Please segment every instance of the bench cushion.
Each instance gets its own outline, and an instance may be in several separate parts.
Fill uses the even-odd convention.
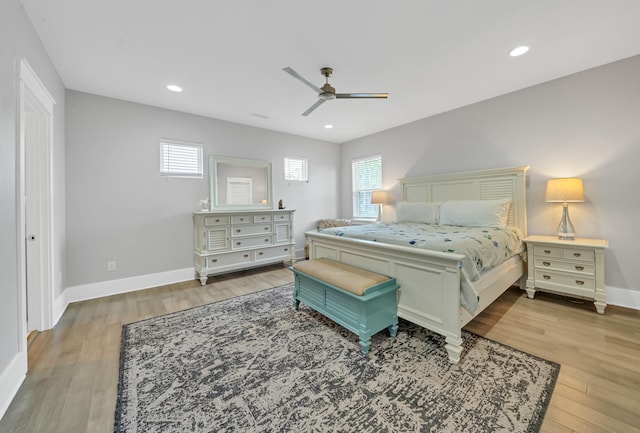
[[[320,258],[297,263],[292,267],[297,270],[311,276],[359,296],[362,296],[367,288],[374,286],[389,280],[389,277],[359,268],[355,267],[326,258]]]

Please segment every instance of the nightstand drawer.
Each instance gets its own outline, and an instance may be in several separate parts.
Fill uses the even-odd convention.
[[[536,257],[534,259],[534,264],[537,269],[544,270],[551,270],[568,271],[588,275],[595,275],[595,265],[590,263],[580,263],[563,261],[552,258]]]
[[[594,250],[589,250],[575,249],[563,248],[563,257],[567,259],[577,260],[591,262],[595,262]]]
[[[562,248],[558,247],[551,246],[545,245],[535,245],[533,249],[535,256],[539,256],[559,258],[563,258],[562,252]]]
[[[550,283],[575,289],[584,290],[590,293],[593,293],[595,289],[595,279],[590,277],[582,276],[571,276],[564,274],[553,272],[549,272],[541,270],[535,270],[535,276],[536,282],[539,282],[541,288],[545,286],[543,285]]]

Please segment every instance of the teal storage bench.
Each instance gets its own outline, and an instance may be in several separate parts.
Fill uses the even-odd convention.
[[[289,268],[295,273],[294,306],[297,311],[302,302],[359,336],[359,343],[362,353],[366,355],[369,351],[372,335],[386,328],[392,337],[397,336],[398,324],[396,291],[399,287],[393,278],[325,258],[320,258],[297,263]]]

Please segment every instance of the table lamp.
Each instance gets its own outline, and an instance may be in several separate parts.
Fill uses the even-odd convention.
[[[568,210],[568,202],[584,202],[584,198],[583,183],[581,178],[558,178],[548,180],[546,186],[545,202],[559,202],[563,203],[563,216],[558,226],[557,233],[559,239],[566,240],[574,240],[574,229],[569,217]]]
[[[387,192],[383,190],[379,190],[377,191],[373,191],[371,195],[371,204],[376,204],[379,206],[378,211],[377,221],[381,221],[382,219],[382,205],[387,203],[388,198],[387,193]]]

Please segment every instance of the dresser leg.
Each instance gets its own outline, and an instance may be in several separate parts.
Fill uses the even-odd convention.
[[[201,286],[205,286],[207,282],[207,276],[206,274],[202,275],[203,274],[197,274],[199,275],[199,279],[201,284]]]
[[[606,302],[598,301],[594,301],[594,303],[597,313],[602,314],[604,314],[606,306],[607,306]]]

